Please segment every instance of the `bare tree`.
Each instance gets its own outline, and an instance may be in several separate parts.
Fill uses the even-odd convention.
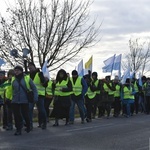
[[[141,72],[142,75],[146,73],[150,68],[147,67],[150,65],[150,43],[148,42],[141,42],[141,40],[137,38],[138,39],[132,40],[134,39],[130,39],[129,42],[130,54],[129,52],[126,56],[125,54],[126,61],[123,63],[123,67],[126,68],[129,66],[130,66],[130,70],[136,73],[137,72]]]
[[[14,6],[9,6],[8,11],[9,15],[9,19],[5,19],[2,15],[1,18],[1,23],[0,38],[1,52],[1,56],[13,65],[12,59],[9,56],[10,50],[14,49],[18,50],[18,58],[13,58],[20,63],[23,63],[22,57],[21,56],[23,48],[28,48],[30,51],[30,53],[27,61],[38,62],[41,68],[46,59],[48,60],[48,67],[50,67],[50,70],[54,70],[73,58],[83,50],[88,47],[92,46],[98,42],[97,38],[101,24],[95,29],[95,20],[89,23],[89,8],[91,4],[90,0],[79,1],[77,0],[50,0],[48,5],[44,0],[38,0],[38,3],[31,0],[18,0]]]

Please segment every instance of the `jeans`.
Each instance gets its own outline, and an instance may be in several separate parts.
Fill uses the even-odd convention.
[[[79,111],[82,122],[83,121],[85,117],[85,112],[84,101],[81,97],[81,99],[75,100],[71,100],[71,104],[69,116],[70,117],[70,121],[74,121],[74,116],[75,104],[77,104]]]
[[[36,103],[37,108],[38,112],[38,122],[41,127],[42,124],[46,125],[47,120],[46,109],[45,111],[44,101],[45,97],[39,96],[38,101]],[[34,103],[29,103],[29,108],[30,120],[30,124],[32,128],[33,126],[33,115]]]
[[[129,116],[131,115],[131,105],[135,104],[134,103],[134,100],[123,100],[123,103],[126,107],[126,115]]]

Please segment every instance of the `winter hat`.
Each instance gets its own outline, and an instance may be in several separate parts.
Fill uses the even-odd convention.
[[[96,76],[97,79],[98,75],[97,72],[94,72],[93,71],[92,76]]]
[[[72,73],[72,75],[78,75],[78,72],[75,70],[73,70]]]
[[[21,71],[22,72],[23,72],[23,68],[20,66],[16,66],[14,69],[14,70],[17,69]]]

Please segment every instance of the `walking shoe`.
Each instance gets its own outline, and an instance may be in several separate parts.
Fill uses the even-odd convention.
[[[69,124],[74,124],[74,121],[69,121]]]
[[[56,126],[60,126],[58,125],[60,124],[56,123],[52,125],[55,127]]]
[[[87,123],[88,122],[92,122],[92,120],[88,118],[86,118]]]
[[[25,130],[28,134],[31,130],[30,128],[25,128]]]
[[[6,130],[8,131],[13,130],[13,127],[7,127]]]
[[[83,121],[82,119],[81,124],[84,124],[84,120]]]
[[[41,128],[44,129],[46,129],[46,124],[42,124]]]
[[[13,134],[16,136],[21,135],[21,131],[18,131],[18,130]]]

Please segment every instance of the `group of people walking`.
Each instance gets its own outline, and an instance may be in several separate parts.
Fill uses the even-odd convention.
[[[3,128],[7,130],[13,130],[13,117],[15,122],[16,131],[13,135],[21,135],[22,133],[23,126],[26,126],[25,130],[28,134],[33,128],[33,111],[36,103],[36,105],[38,112],[38,124],[41,129],[46,129],[49,118],[54,118],[55,122],[52,126],[59,126],[59,119],[66,118],[65,125],[74,124],[75,118],[75,105],[79,110],[82,125],[86,122],[91,122],[96,116],[99,118],[106,115],[109,119],[112,108],[114,109],[113,114],[114,117],[118,117],[119,115],[123,115],[126,117],[130,117],[134,113],[143,112],[149,115],[150,111],[150,79],[143,76],[142,81],[143,85],[139,84],[138,79],[133,79],[127,78],[125,83],[121,83],[117,75],[112,81],[110,76],[106,76],[105,79],[98,79],[98,75],[97,72],[90,72],[82,77],[79,76],[77,71],[73,70],[70,76],[64,69],[60,69],[58,72],[55,80],[51,80],[44,76],[42,72],[37,68],[34,63],[30,62],[28,64],[29,73],[25,74],[23,71],[23,67],[17,66],[13,69],[9,70],[7,74],[7,79],[5,76],[5,72],[0,70],[0,107],[3,108]],[[29,102],[28,91],[32,91],[33,95],[34,95],[33,102]],[[51,113],[49,108],[52,101],[53,101],[53,108]]]

